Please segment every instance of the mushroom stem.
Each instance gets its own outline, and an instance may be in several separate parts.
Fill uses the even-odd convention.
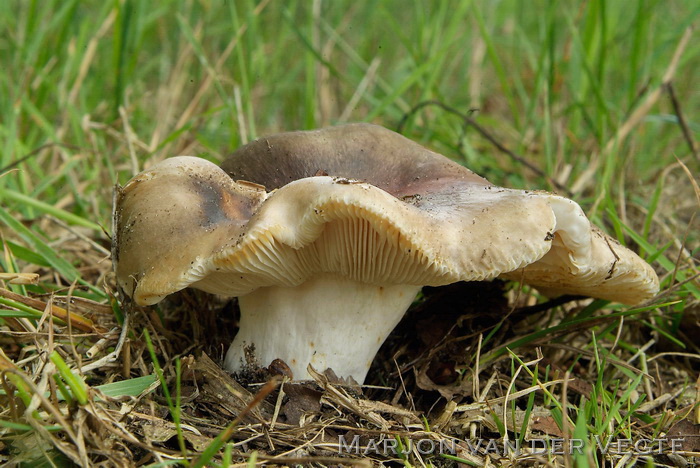
[[[238,298],[241,314],[240,329],[226,355],[225,368],[232,372],[239,371],[247,364],[267,365],[277,358],[282,359],[291,368],[295,379],[310,379],[307,368],[310,363],[318,372],[330,368],[340,377],[352,377],[359,383],[363,382],[376,353],[391,331],[398,323],[420,290],[420,286],[408,285],[372,285],[333,275],[314,276],[297,287],[264,287]],[[245,357],[252,352],[253,361]]]

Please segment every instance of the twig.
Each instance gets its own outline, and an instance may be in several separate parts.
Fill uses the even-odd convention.
[[[253,399],[216,438],[211,444],[215,444],[217,441],[222,445],[226,443],[234,434],[237,426],[247,414],[257,407],[282,381],[282,377],[278,376],[273,376],[256,394]],[[209,455],[210,449],[215,448],[218,452],[218,448],[210,444],[191,465],[195,468],[200,468],[209,460],[205,458]]]
[[[693,154],[697,162],[700,163],[700,154],[692,137],[692,134],[685,119],[679,102],[676,96],[672,82],[669,81],[666,85],[666,89],[668,92],[670,99],[683,134],[692,154]]]
[[[625,123],[621,126],[616,134],[608,142],[603,151],[604,155],[608,153],[619,143],[624,140],[636,125],[642,121],[651,108],[658,100],[663,90],[672,80],[676,73],[680,59],[684,52],[690,40],[693,30],[691,25],[685,31],[678,44],[675,50],[671,60],[663,76],[660,86],[650,93],[640,106],[636,109]]]
[[[677,46],[666,70],[664,74],[660,85],[648,94],[630,115],[626,121],[620,126],[615,134],[600,152],[599,156],[591,161],[587,170],[576,180],[572,186],[572,192],[577,193],[586,185],[588,181],[595,177],[601,160],[601,156],[608,156],[612,151],[616,147],[624,141],[631,132],[646,116],[659,99],[663,91],[672,80],[676,73],[680,59],[684,52],[690,40],[693,31],[693,27],[689,25],[686,29]]]
[[[47,218],[77,237],[87,243],[96,250],[108,257],[111,255],[111,252],[100,245],[92,239],[85,235],[55,216],[47,215]],[[104,227],[102,232],[105,232]]]
[[[130,313],[125,313],[121,331],[117,344],[114,351],[103,357],[80,368],[80,372],[84,373],[94,369],[102,367],[104,365],[115,361],[119,356],[129,331],[129,325]]]
[[[78,314],[69,311],[61,307],[51,304],[50,307],[51,311],[51,315],[65,322],[70,322],[72,327],[84,332],[101,334],[106,333],[106,329],[96,324],[91,320]],[[24,305],[35,309],[39,311],[44,311],[47,307],[47,303],[42,301],[18,294],[0,287],[0,296],[13,301],[18,302]]]
[[[57,146],[73,150],[91,151],[91,150],[79,147],[74,145],[66,144],[58,142],[51,142],[39,146],[28,153],[5,166],[0,169],[0,174],[8,171],[14,168],[37,154],[43,150]]]

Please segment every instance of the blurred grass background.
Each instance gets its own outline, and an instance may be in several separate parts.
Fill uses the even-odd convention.
[[[149,162],[185,152],[220,159],[236,147],[262,134],[284,130],[307,129],[351,121],[370,121],[393,128],[406,112],[421,101],[435,99],[464,112],[476,109],[475,117],[504,143],[553,176],[572,186],[649,92],[658,87],[684,31],[700,14],[700,5],[694,1],[556,1],[352,2],[188,1],[73,1],[9,1],[0,3],[0,52],[1,138],[0,168],[13,167],[22,170],[2,178],[2,186],[59,206],[95,222],[107,225],[110,185],[126,179]],[[689,153],[668,98],[662,97],[634,130],[598,163],[601,171],[577,189],[585,194],[653,184],[661,169]],[[430,108],[416,118],[405,133],[457,159],[502,185],[525,186],[530,174],[495,151],[453,117]],[[693,130],[697,132],[699,41],[691,41],[680,59],[673,83]],[[17,202],[10,207],[31,218],[38,212]]]
[[[700,160],[687,143],[663,83],[664,76],[672,66],[672,81],[693,139],[698,131],[700,41],[690,40],[689,29],[700,13],[700,5],[695,0],[610,2],[605,0],[576,1],[328,2],[321,1],[75,1],[4,1],[0,5],[0,174],[3,218],[30,221],[47,214],[100,236],[99,225],[109,230],[112,186],[160,159],[179,154],[197,154],[218,162],[235,148],[265,133],[318,127],[353,121],[368,121],[395,128],[413,107],[426,100],[437,100],[476,119],[504,145],[544,172],[546,180],[496,149],[454,115],[432,106],[410,115],[403,133],[461,162],[499,185],[555,190],[551,180],[557,181],[599,221],[598,213],[611,210],[645,238],[657,223],[668,237],[681,237],[696,205],[688,178],[674,165],[679,157],[696,174]],[[15,255],[39,261],[18,244]],[[33,224],[33,232],[50,242],[40,225]],[[674,188],[670,196],[661,196],[670,179]]]
[[[238,146],[268,133],[363,121],[401,129],[405,135],[460,162],[501,186],[553,190],[558,182],[600,225],[652,261],[661,275],[665,289],[698,273],[698,189],[693,184],[700,170],[697,141],[700,128],[700,42],[692,29],[700,14],[697,0],[477,1],[207,1],[179,0],[147,1],[9,0],[0,4],[0,271],[35,271],[41,274],[41,285],[27,287],[33,293],[61,290],[77,282],[74,294],[106,302],[103,282],[109,283],[109,230],[113,186],[163,158],[181,154],[200,155],[218,163]],[[679,330],[686,303],[700,298],[697,278],[674,290],[672,297],[680,300],[646,325],[671,337]],[[412,108],[432,99],[473,118],[500,143],[540,170],[539,174],[498,149],[456,115],[439,106]],[[670,97],[669,83],[677,99],[675,107]]]

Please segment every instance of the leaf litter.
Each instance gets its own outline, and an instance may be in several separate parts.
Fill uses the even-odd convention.
[[[23,430],[0,426],[0,455],[9,467],[49,459],[85,466],[139,466],[197,457],[225,432],[232,463],[244,465],[253,457],[262,464],[330,466],[366,466],[396,462],[440,466],[471,464],[565,465],[568,454],[502,453],[489,447],[485,441],[561,438],[571,434],[550,398],[567,399],[570,408],[577,407],[582,396],[591,396],[598,373],[595,354],[588,351],[593,332],[573,326],[553,339],[529,343],[515,350],[523,361],[531,360],[534,374],[512,372],[519,364],[503,353],[489,360],[479,360],[520,336],[563,321],[589,307],[591,300],[574,300],[531,314],[535,299],[529,292],[510,289],[504,282],[462,283],[442,288],[427,288],[386,342],[374,362],[366,387],[313,371],[314,381],[297,383],[266,369],[232,377],[219,366],[236,327],[236,302],[193,291],[180,292],[157,309],[121,304],[121,325],[108,304],[86,298],[3,291],[2,295],[43,314],[35,326],[26,319],[6,320],[2,331],[2,420],[25,425]],[[697,388],[687,382],[699,366],[696,359],[671,356],[656,358],[644,371],[631,364],[609,368],[642,373],[659,406],[638,407],[627,423],[636,436],[697,435]],[[88,403],[80,405],[72,398],[60,398],[62,379],[46,357],[55,350],[88,387]],[[179,423],[175,423],[144,342],[143,329],[149,329],[170,395],[179,387]],[[621,338],[635,340],[649,333],[639,323],[652,314],[644,313],[626,322]],[[98,387],[135,380],[139,392],[103,393]],[[634,350],[621,350],[610,356],[611,362],[633,362]],[[109,262],[96,265],[95,277],[105,277],[110,290]],[[617,320],[604,312],[597,314],[598,326],[613,326]],[[698,448],[691,440],[683,448],[689,455]],[[651,426],[643,416],[662,417]],[[175,361],[180,360],[181,372],[178,386]],[[449,451],[424,451],[429,447],[448,447]],[[604,454],[613,462],[624,455]],[[182,433],[185,454],[177,441]],[[599,399],[623,393],[622,388]],[[257,397],[264,388],[269,390],[263,399]],[[670,393],[674,398],[657,401]]]

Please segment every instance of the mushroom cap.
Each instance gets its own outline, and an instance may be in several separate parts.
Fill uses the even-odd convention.
[[[263,137],[240,148],[225,160],[220,167],[235,180],[247,180],[265,186],[270,192],[294,181],[324,174],[334,177],[365,182],[383,190],[398,198],[444,191],[444,187],[451,182],[487,186],[492,184],[465,167],[406,138],[399,134],[377,125],[365,124],[349,124],[317,130],[289,132]]]
[[[542,197],[546,198],[556,217],[557,221],[553,234],[551,249],[539,260],[515,271],[500,276],[504,278],[523,282],[536,287],[540,292],[550,297],[565,294],[588,296],[629,304],[636,304],[652,297],[659,291],[659,280],[651,266],[633,252],[589,222],[580,206],[571,200],[546,193],[540,193]]]
[[[267,194],[260,187],[235,183],[214,164],[201,158],[182,156],[168,159],[134,177],[123,187],[117,190],[114,213],[113,246],[113,259],[119,285],[139,304],[146,305],[154,304],[173,292],[186,288],[197,278],[207,276],[209,260],[215,252],[239,235],[246,222]]]
[[[265,286],[297,286],[311,276],[327,273],[345,276],[356,281],[378,284],[443,285],[462,280],[487,280],[502,275],[525,280],[552,293],[578,293],[631,303],[649,298],[659,289],[655,273],[642,259],[593,228],[575,202],[549,194],[499,188],[452,161],[380,126],[357,124],[306,132],[287,133],[260,139],[241,148],[219,167],[198,158],[171,158],[134,178],[120,191],[115,210],[115,257],[118,282],[140,304],[151,304],[188,285],[213,293],[239,297]],[[601,263],[595,254],[611,250],[612,245],[618,258],[611,275],[609,258]],[[558,279],[552,280],[546,273],[553,265]],[[566,225],[572,218],[578,222],[567,229]],[[625,290],[616,286],[621,280]]]

